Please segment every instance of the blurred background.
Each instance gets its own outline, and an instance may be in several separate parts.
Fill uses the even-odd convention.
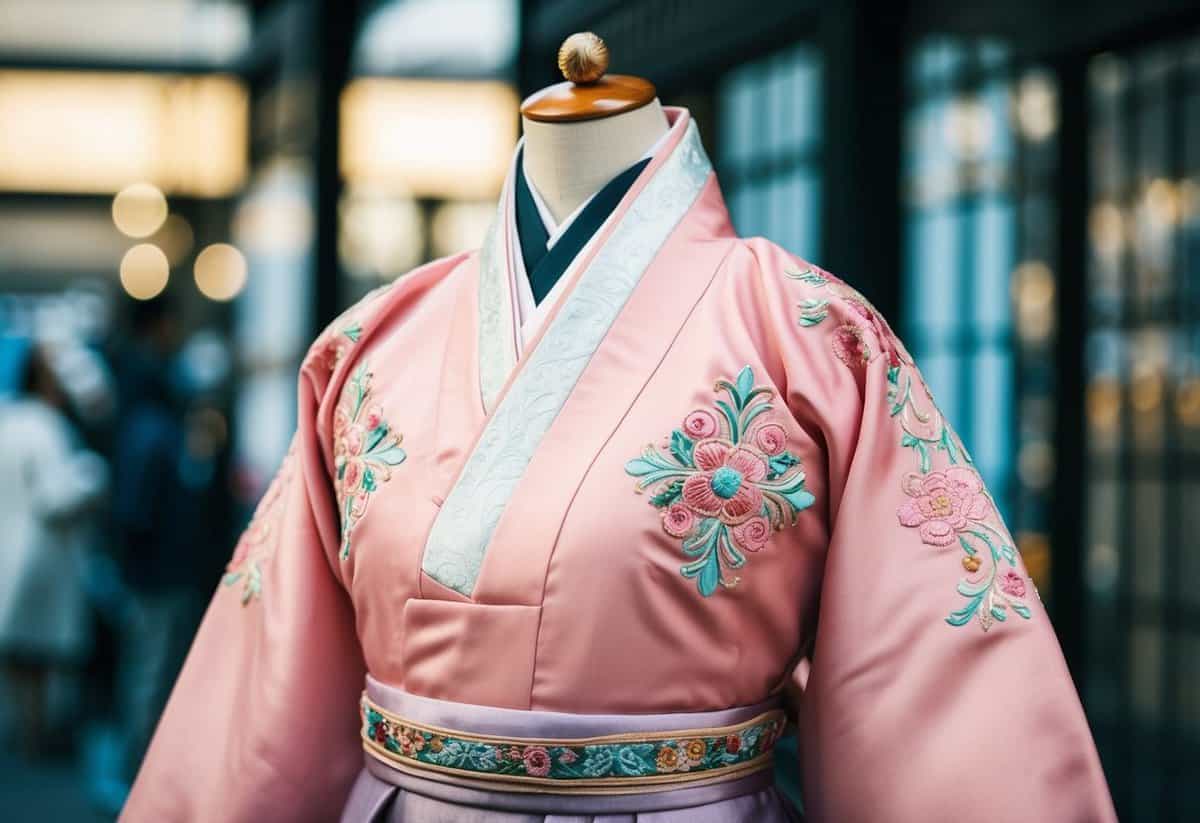
[[[1200,820],[1200,526],[1200,3],[1171,0],[1042,4],[1036,0],[780,1],[677,0],[0,0],[0,568],[1,804],[5,820],[111,820],[236,536],[283,454],[295,423],[295,372],[309,340],[348,303],[427,259],[479,245],[518,132],[520,97],[556,80],[553,56],[566,33],[591,28],[609,41],[615,71],[650,77],[666,103],[689,106],[701,127],[741,234],[762,234],[852,281],[894,320],[996,495],[1049,608],[1092,724],[1122,820]]]

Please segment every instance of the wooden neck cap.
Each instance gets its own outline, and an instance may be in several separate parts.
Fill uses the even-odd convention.
[[[521,105],[521,114],[531,120],[543,122],[570,122],[603,118],[640,108],[655,99],[656,90],[650,82],[642,78],[620,75],[605,75],[609,61],[608,48],[602,39],[590,32],[573,34],[564,41],[558,53],[558,65],[567,81],[543,89],[526,98]]]

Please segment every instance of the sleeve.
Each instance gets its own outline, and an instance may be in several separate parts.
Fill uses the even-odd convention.
[[[1088,725],[1052,627],[1008,531],[967,450],[938,409],[915,364],[878,312],[856,291],[808,263],[778,259],[766,275],[783,279],[789,329],[781,334],[790,406],[826,442],[828,540],[810,652],[793,673],[792,692],[797,695],[803,801],[809,821],[892,823],[1045,821],[1091,823],[1116,819]]]
[[[345,339],[325,334],[314,345],[300,374],[298,427],[291,448],[241,538],[212,599],[153,738],[120,819],[129,823],[192,821],[336,821],[362,760],[356,714],[365,671],[350,600],[332,560],[337,550],[338,522],[319,419],[329,411],[323,399],[344,346]]]

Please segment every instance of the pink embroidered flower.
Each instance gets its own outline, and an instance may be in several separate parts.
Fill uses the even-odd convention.
[[[881,313],[871,305],[869,301],[855,290],[843,284],[842,289],[848,293],[845,299],[848,305],[868,323],[874,332],[882,351],[888,356],[889,365],[898,367],[904,359],[911,363],[911,359],[903,350],[903,346]]]
[[[867,363],[871,358],[870,346],[866,342],[862,327],[854,323],[850,322],[841,325],[833,332],[832,345],[835,355],[845,364],[853,368]]]
[[[345,469],[343,473],[342,480],[343,490],[347,493],[351,492],[357,489],[362,476],[362,465],[360,460],[350,459],[345,462]]]
[[[691,510],[685,505],[681,503],[674,503],[663,514],[663,528],[671,537],[682,538],[690,534],[694,527],[695,519]]]
[[[570,764],[576,761],[578,757],[574,750],[568,748],[562,751],[559,756],[559,762],[563,764]]]
[[[523,760],[526,773],[532,776],[544,776],[549,773],[551,765],[551,759],[546,749],[541,746],[530,746],[525,748],[523,755]]]
[[[765,547],[771,532],[770,523],[765,516],[757,515],[732,529],[733,536],[738,545],[751,552],[756,552]]]
[[[783,427],[776,423],[768,423],[759,428],[755,435],[755,444],[767,455],[773,456],[783,452],[787,444],[787,436]]]
[[[966,528],[970,522],[984,519],[992,507],[983,489],[983,485],[977,473],[973,469],[957,466],[939,472],[907,475],[902,485],[904,492],[912,498],[899,507],[897,514],[902,525],[918,528],[922,540],[929,545],[943,547],[954,543],[958,533]]]
[[[372,431],[378,428],[381,424],[383,420],[383,414],[381,406],[377,405],[373,405],[367,412],[364,418],[364,428],[368,431]]]
[[[333,429],[336,440],[335,445],[335,453],[340,453],[344,452],[344,444],[341,435],[350,424],[350,420],[349,411],[344,403],[339,403],[335,410],[333,425]]]
[[[764,480],[768,472],[766,460],[759,453],[743,446],[734,446],[727,441],[718,439],[707,439],[696,444],[693,453],[694,463],[700,471],[686,479],[682,489],[682,500],[695,512],[705,516],[717,517],[727,525],[735,525],[745,521],[759,512],[763,504],[763,493],[755,484]]]
[[[347,454],[352,455],[357,455],[361,453],[363,440],[363,430],[358,426],[351,425],[345,431],[343,437]]]
[[[375,743],[384,744],[387,736],[387,723],[385,720],[381,720],[374,724],[374,737]]]
[[[718,424],[716,417],[712,412],[701,409],[690,413],[683,422],[683,430],[690,437],[694,439],[701,439],[711,437],[717,434]]]
[[[508,760],[517,761],[522,760],[523,756],[521,749],[515,746],[510,746],[505,751],[503,757]]]
[[[1020,598],[1025,596],[1026,592],[1026,588],[1024,579],[1014,571],[1009,570],[1000,578],[999,585],[1002,591],[1011,596]]]
[[[730,734],[726,736],[725,745],[725,751],[730,754],[736,754],[741,750],[742,742],[740,734]]]

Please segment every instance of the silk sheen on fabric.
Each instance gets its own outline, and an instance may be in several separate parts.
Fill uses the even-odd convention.
[[[524,340],[514,306],[511,184],[483,249],[429,263],[352,307],[317,339],[301,367],[296,441],[218,587],[121,818],[128,821],[580,820],[567,797],[532,810],[510,809],[507,799],[397,778],[364,759],[358,704],[366,679],[415,699],[529,713],[638,718],[725,711],[782,698],[796,726],[806,821],[926,823],[933,821],[1090,823],[1116,820],[1091,735],[1045,610],[991,496],[904,347],[866,300],[840,279],[760,238],[737,238],[688,112],[670,110],[671,133],[610,216],[562,275],[537,331]],[[789,814],[773,786],[762,785],[679,809],[621,806],[599,820],[776,821]],[[658,751],[655,769],[673,775],[686,764],[676,751]]]

